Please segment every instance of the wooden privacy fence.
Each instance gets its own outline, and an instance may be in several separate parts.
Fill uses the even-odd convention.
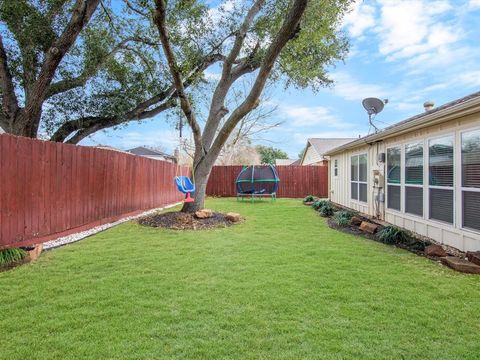
[[[322,197],[328,197],[328,166],[276,166],[277,171],[280,179],[278,197],[297,198],[302,198],[310,194]],[[207,186],[207,195],[227,197],[232,196],[236,196],[235,180],[243,166],[214,166],[211,173]]]
[[[55,237],[87,229],[144,210],[159,207],[182,200],[183,196],[177,190],[173,181],[176,171],[176,165],[168,162],[150,159],[110,150],[48,142],[2,134],[0,140],[0,248],[33,244],[43,242]]]

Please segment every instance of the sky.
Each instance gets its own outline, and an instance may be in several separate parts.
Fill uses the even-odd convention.
[[[424,101],[431,100],[437,106],[480,90],[480,0],[366,0],[356,2],[350,13],[345,17],[342,30],[349,36],[351,48],[348,57],[330,70],[330,77],[335,81],[333,86],[316,92],[306,89],[285,89],[280,85],[270,88],[268,101],[277,108],[269,120],[273,123],[282,122],[279,126],[261,135],[260,143],[276,147],[286,151],[291,158],[296,158],[305,145],[308,137],[355,137],[366,135],[374,130],[369,128],[367,113],[362,106],[362,98],[375,97],[389,100],[384,109],[376,118],[376,125],[381,128],[422,112]],[[95,134],[81,143],[85,145],[105,144],[124,149],[140,146],[159,146],[171,153],[178,143],[178,134],[162,114],[152,119],[139,123],[132,123],[119,130],[109,130]],[[208,77],[215,79],[217,69],[209,70]]]

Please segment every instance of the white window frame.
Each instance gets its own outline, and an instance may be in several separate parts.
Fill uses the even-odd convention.
[[[368,153],[358,153],[356,154],[350,155],[350,180],[349,184],[350,184],[349,190],[350,200],[361,204],[368,204],[368,169]],[[360,164],[359,160],[360,156],[365,156],[367,161],[366,180],[367,181],[360,181]],[[352,169],[352,161],[353,157],[358,159],[357,174],[357,179],[359,180],[352,180],[351,167]],[[367,187],[367,197],[366,201],[364,201],[360,200],[360,184],[365,184]],[[358,199],[354,199],[353,200],[351,191],[352,187],[352,184],[357,184],[357,191]]]
[[[402,213],[404,208],[404,198],[403,194],[405,193],[403,186],[404,179],[405,175],[404,158],[404,148],[403,144],[393,144],[385,148],[385,189],[386,199],[385,204],[386,202],[385,210],[394,212]],[[400,148],[400,183],[388,183],[388,150],[393,148]],[[400,189],[400,209],[389,208],[388,198],[389,199],[388,193],[389,185],[394,186],[398,186]]]
[[[403,196],[403,212],[410,216],[414,216],[420,218],[425,218],[425,184],[426,180],[425,175],[425,160],[426,156],[425,152],[425,141],[420,140],[406,143],[402,145],[402,153],[401,158],[403,158],[403,163],[402,170],[401,181]],[[406,157],[407,153],[406,150],[409,145],[421,145],[423,150],[422,155],[422,184],[408,184],[406,180]],[[411,213],[406,211],[406,194],[407,196],[406,187],[422,188],[422,215]],[[428,171],[427,173],[427,185],[428,183]]]
[[[456,192],[457,185],[456,172],[458,171],[457,166],[458,146],[458,142],[457,138],[456,133],[447,132],[447,133],[437,134],[433,136],[426,139],[426,148],[427,150],[425,155],[426,173],[427,176],[425,180],[427,192],[424,191],[425,203],[424,213],[426,220],[454,227],[457,227],[457,190]],[[453,140],[453,148],[454,152],[453,157],[453,187],[430,185],[430,141],[445,138],[450,136]],[[430,213],[430,189],[435,189],[452,190],[453,194],[453,222],[451,223],[436,219],[431,218]],[[427,212],[425,214],[425,209]]]
[[[459,228],[469,231],[469,232],[480,233],[480,230],[464,226],[464,206],[463,195],[464,191],[473,192],[480,192],[480,188],[472,188],[463,186],[463,171],[462,167],[463,165],[462,142],[463,134],[471,132],[480,131],[480,127],[474,127],[472,128],[464,129],[459,132],[458,138],[457,154],[455,154],[454,159],[458,162],[459,166],[458,173],[458,194],[455,190],[455,195],[460,199],[459,214]],[[458,159],[456,158],[458,154]],[[456,176],[453,177],[456,178]]]

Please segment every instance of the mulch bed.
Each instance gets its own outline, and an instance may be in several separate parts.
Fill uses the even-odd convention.
[[[194,214],[178,212],[166,212],[168,213],[155,214],[140,218],[138,222],[143,226],[158,227],[177,230],[200,230],[231,226],[234,223],[226,219],[226,215],[221,213],[214,213],[210,218],[202,219],[197,219]]]

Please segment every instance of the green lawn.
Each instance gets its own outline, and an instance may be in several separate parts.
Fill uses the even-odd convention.
[[[237,203],[234,199],[208,200],[208,206],[218,211],[238,211],[247,218],[247,223],[230,228],[196,232],[179,232],[145,228],[133,223],[124,224],[77,243],[44,253],[37,262],[0,274],[0,359],[13,359],[318,359],[478,359],[480,355],[480,276],[459,274],[426,259],[392,247],[329,229],[324,220],[298,200],[279,200],[275,203]]]

